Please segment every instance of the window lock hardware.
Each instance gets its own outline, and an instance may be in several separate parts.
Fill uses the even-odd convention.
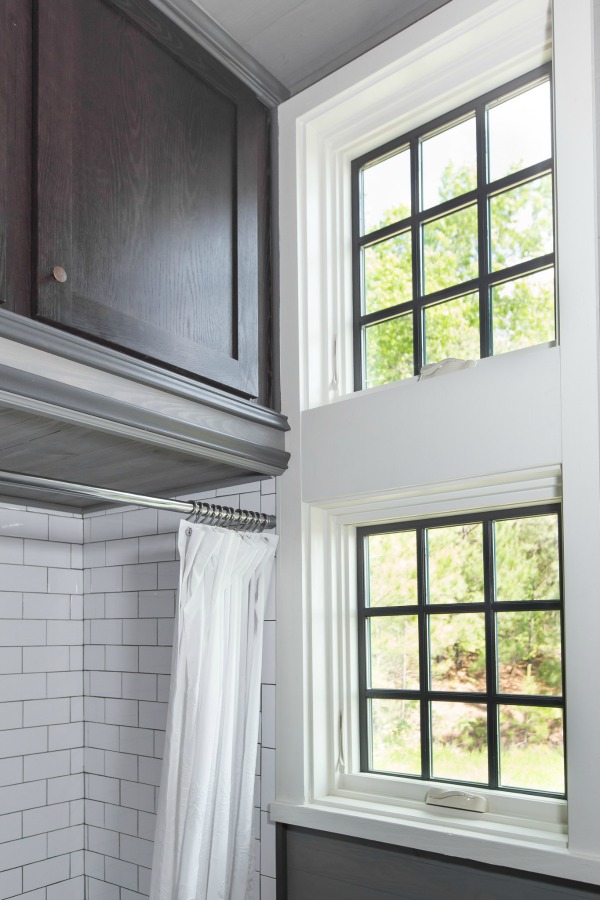
[[[427,792],[425,804],[483,813],[487,812],[489,807],[488,800],[483,796],[460,790],[449,790],[432,788]]]

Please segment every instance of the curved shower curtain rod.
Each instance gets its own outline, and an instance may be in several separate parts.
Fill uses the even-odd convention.
[[[197,522],[228,527],[236,527],[253,531],[275,528],[276,522],[275,516],[247,510],[226,507],[197,500],[185,501],[150,497],[143,495],[86,485],[12,472],[0,471],[0,488],[4,486],[15,486],[38,489],[51,494],[71,494],[90,497],[108,502],[149,507],[178,512]]]

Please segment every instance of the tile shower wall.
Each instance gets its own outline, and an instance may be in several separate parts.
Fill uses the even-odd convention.
[[[84,663],[86,878],[88,900],[145,900],[148,894],[155,822],[169,690],[172,639],[179,568],[176,556],[176,541],[180,515],[149,509],[121,510],[84,516]],[[267,806],[274,795],[275,608],[272,590],[267,613],[262,693],[262,723],[258,757],[255,798],[255,828],[257,872],[255,896],[267,900],[275,899],[275,828],[267,820]],[[274,484],[267,482],[210,493],[203,498],[225,505],[274,512]]]
[[[20,896],[32,900],[84,900],[83,672],[83,587],[82,554],[83,524],[80,516],[36,511],[24,506],[0,506],[0,899]]]

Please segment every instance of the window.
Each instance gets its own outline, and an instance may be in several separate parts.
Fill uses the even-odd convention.
[[[459,782],[502,790],[564,795],[564,774],[561,570],[559,543],[559,511],[556,506],[533,510],[523,509],[358,529],[361,770],[423,779]]]
[[[522,77],[355,160],[352,167],[353,201],[355,328],[355,389],[377,385],[417,375],[422,366],[449,357],[475,359],[555,340],[553,180],[550,77],[548,68]]]

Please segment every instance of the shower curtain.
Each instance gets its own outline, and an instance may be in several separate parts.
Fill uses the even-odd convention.
[[[183,521],[178,532],[181,565],[179,599],[175,629],[167,731],[154,848],[150,900],[245,900],[252,897],[254,873],[252,823],[254,785],[259,719],[263,620],[265,604],[277,541],[276,536],[240,532]]]

